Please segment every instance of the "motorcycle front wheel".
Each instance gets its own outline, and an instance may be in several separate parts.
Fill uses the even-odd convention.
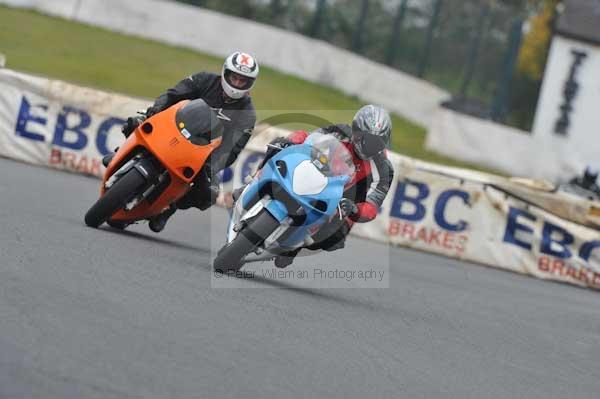
[[[113,214],[126,205],[129,200],[139,193],[140,189],[144,187],[146,183],[146,179],[142,175],[137,169],[132,168],[123,176],[112,185],[97,201],[88,211],[85,216],[85,222],[87,226],[96,228],[109,219]]]
[[[223,273],[238,271],[243,265],[243,258],[255,249],[268,237],[276,230],[280,223],[273,217],[269,211],[263,209],[259,214],[250,220],[232,241],[224,246],[219,252],[213,263],[214,270]]]

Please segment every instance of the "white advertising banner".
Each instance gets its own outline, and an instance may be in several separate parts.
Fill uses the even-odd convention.
[[[124,139],[119,130],[128,116],[134,115],[137,110],[145,109],[150,105],[148,101],[82,87],[55,80],[50,80],[19,73],[6,69],[0,69],[0,155],[30,163],[92,175],[101,177],[104,169],[101,164],[102,155],[114,150]]]
[[[390,196],[391,203],[387,223],[387,238],[390,243],[493,266],[541,278],[562,281],[600,290],[600,231],[564,219],[511,192],[510,187],[502,187],[496,184],[464,179],[450,172],[442,174],[433,171],[416,168],[406,163],[401,162],[395,164],[398,181]]]
[[[381,242],[409,247],[458,259],[462,259],[534,276],[600,289],[600,205],[563,193],[554,192],[552,186],[540,181],[515,180],[478,172],[426,163],[391,153],[396,177],[377,219],[367,224],[356,224],[352,234]],[[0,68],[0,155],[31,163],[100,177],[104,170],[100,161],[102,154],[114,149],[123,139],[119,130],[126,117],[148,106],[148,101],[80,87],[62,82],[35,77]],[[231,190],[245,183],[262,159],[268,142],[289,132],[279,128],[258,126],[253,137],[234,165],[222,172],[223,190],[221,204],[230,197]]]

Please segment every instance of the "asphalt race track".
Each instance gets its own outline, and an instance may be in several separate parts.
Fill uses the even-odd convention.
[[[203,214],[195,210],[177,213],[161,235],[153,234],[144,223],[121,233],[106,227],[97,230],[84,227],[83,214],[98,196],[99,180],[0,159],[0,399],[130,398],[428,398],[600,398],[600,293],[402,249],[390,249],[372,242],[350,239],[345,250],[322,258],[367,265],[391,259],[388,289],[312,289],[268,278],[236,279],[239,289],[211,288],[211,254],[222,242],[227,216],[222,208]],[[300,258],[297,268],[316,259]]]

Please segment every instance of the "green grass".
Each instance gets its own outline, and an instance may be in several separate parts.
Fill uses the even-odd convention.
[[[8,68],[60,79],[84,85],[140,97],[154,98],[186,76],[202,70],[220,72],[222,59],[183,48],[169,46],[152,41],[124,35],[58,18],[49,17],[38,13],[0,6],[0,52],[6,55]],[[334,123],[349,122],[354,111],[364,104],[358,99],[344,94],[338,91],[315,84],[263,67],[252,95],[260,119],[272,114],[272,110],[309,110]],[[469,166],[432,153],[424,149],[425,129],[393,114],[393,150],[406,155],[430,161],[459,166]]]

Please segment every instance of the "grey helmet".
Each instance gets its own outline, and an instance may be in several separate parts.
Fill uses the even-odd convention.
[[[385,149],[390,147],[392,126],[391,118],[388,113],[384,108],[373,105],[366,105],[359,109],[355,115],[352,122],[352,141],[354,145],[355,151],[361,159],[369,159]]]

